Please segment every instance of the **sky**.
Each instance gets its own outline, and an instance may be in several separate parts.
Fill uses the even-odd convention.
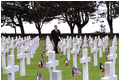
[[[62,23],[58,24],[58,20],[54,20],[48,23],[44,24],[43,25],[43,26],[41,30],[41,33],[52,33],[50,32],[54,29],[54,25],[58,25],[58,29],[62,32],[60,33],[70,33],[70,28],[67,23]],[[90,19],[88,23],[82,28],[82,33],[92,33],[96,31],[100,31],[100,23],[98,23],[92,24],[93,20]],[[23,23],[25,33],[38,33],[38,31],[35,26],[35,24]],[[118,18],[116,19],[114,19],[113,22],[113,33],[119,33],[120,23],[119,25],[120,19]],[[14,29],[8,26],[5,26],[1,28],[1,33],[15,33]],[[101,19],[104,20],[104,23],[102,24],[106,25],[106,32],[110,32],[110,30],[106,19]],[[78,33],[77,27],[75,25],[74,32],[74,33]],[[21,33],[20,28],[20,27],[15,28],[17,29],[17,33]],[[103,7],[99,7],[100,10],[104,10],[107,8]]]

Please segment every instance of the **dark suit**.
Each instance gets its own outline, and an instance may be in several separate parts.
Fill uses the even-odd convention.
[[[60,41],[59,37],[61,37],[60,29],[59,31],[58,28],[56,32],[55,30],[56,29],[52,30],[50,37],[50,40],[53,40],[54,44],[55,44],[54,49],[55,52],[58,53],[58,48],[57,50],[58,42],[59,41]]]

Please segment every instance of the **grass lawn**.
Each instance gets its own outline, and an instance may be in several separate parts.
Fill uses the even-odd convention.
[[[15,80],[36,80],[37,78],[37,69],[39,73],[39,71],[40,71],[44,79],[45,80],[49,80],[50,73],[49,72],[49,68],[39,68],[38,65],[41,58],[41,54],[43,50],[42,51],[43,44],[45,40],[40,40],[38,49],[36,50],[36,54],[34,54],[34,58],[31,58],[31,65],[27,65],[26,63],[26,59],[25,62],[25,71],[26,75],[24,76],[20,76],[20,69],[19,70],[19,71],[15,73]],[[104,50],[106,51],[102,53],[102,58],[99,58],[99,51],[98,54],[98,66],[94,66],[94,60],[93,55],[95,54],[91,53],[90,48],[89,46],[88,48],[88,54],[90,58],[91,56],[91,61],[88,65],[89,77],[90,80],[99,80],[103,77],[105,76],[105,72],[103,72],[98,68],[100,68],[99,66],[99,62],[102,62],[105,67],[105,62],[107,62],[105,58],[105,54],[107,50],[107,49]],[[57,70],[61,70],[62,72],[62,80],[83,80],[83,74],[82,72],[80,76],[77,74],[75,74],[75,77],[72,77],[72,70],[73,60],[73,56],[71,53],[71,61],[69,61],[69,66],[65,67],[65,58],[67,57],[66,55],[62,58],[61,59],[59,54],[56,54],[56,58],[54,59],[59,60],[59,66],[56,67]],[[115,72],[118,77],[119,80],[119,38],[117,41],[117,48],[116,52],[117,56],[115,68]],[[83,72],[83,64],[80,63],[79,59],[83,57],[81,56],[82,57],[77,57],[77,66],[79,70]],[[3,69],[1,64],[1,80],[6,80],[8,79],[8,75],[7,74],[3,74]],[[19,67],[20,67],[20,63],[18,58],[17,60],[17,48],[15,48],[15,65],[19,65]],[[45,57],[44,59],[45,65],[47,61],[48,63],[48,58],[45,54],[44,57]],[[109,44],[111,43],[112,39],[109,39]],[[7,62],[7,58],[6,56],[6,60]],[[81,52],[82,54],[82,49]],[[7,63],[6,64],[7,66]]]

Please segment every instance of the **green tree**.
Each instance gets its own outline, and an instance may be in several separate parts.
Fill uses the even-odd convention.
[[[41,34],[41,30],[43,26],[43,24],[47,23],[51,21],[55,18],[57,12],[55,11],[56,9],[54,8],[58,8],[54,5],[54,2],[44,1],[31,1],[31,5],[30,16],[28,19],[29,22],[34,23],[35,23],[35,27],[37,28],[39,35],[40,38]]]
[[[2,15],[0,16],[5,16],[5,22],[6,20],[5,24],[6,22],[8,26],[9,25],[13,24],[14,27],[18,26],[19,28],[20,26],[22,36],[24,36],[25,31],[24,33],[24,31],[23,22],[26,21],[26,17],[29,16],[28,9],[29,11],[28,4],[29,6],[29,1],[2,1],[1,4],[2,7],[1,12]]]
[[[97,10],[96,5],[96,1],[74,1],[73,4],[74,12],[75,16],[74,20],[75,19],[74,23],[77,25],[78,29],[78,36],[80,36],[82,32],[82,28],[89,22],[90,15],[91,17],[93,13]]]
[[[110,38],[113,38],[113,19],[117,18],[118,16],[119,18],[119,1],[105,1],[105,2],[107,9],[107,21],[109,25],[110,31]]]
[[[96,9],[96,1],[66,1],[64,2],[60,2],[59,5],[60,5],[58,10],[60,11],[61,15],[61,16],[57,18],[59,19],[67,22],[71,30],[71,33],[73,37],[73,32],[75,24],[78,28],[78,34],[80,37],[82,30],[82,28],[88,23],[89,19],[89,18],[94,11],[95,13]]]

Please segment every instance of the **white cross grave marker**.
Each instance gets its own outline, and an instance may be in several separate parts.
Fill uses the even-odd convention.
[[[66,45],[65,40],[64,38],[62,44],[61,48],[61,52],[65,51],[63,50],[65,45]],[[64,55],[65,55],[65,54],[64,53]]]
[[[113,70],[112,72],[113,67],[113,63],[111,62],[105,62],[105,77],[101,78],[101,80],[117,80],[117,75],[113,75]]]
[[[11,55],[14,55],[14,48],[16,48],[16,45],[14,45],[14,41],[15,41],[13,37],[12,36],[11,45],[8,47],[11,48]]]
[[[20,38],[16,39],[17,50],[17,54],[21,53],[20,52],[20,48],[21,42],[20,44],[20,39],[18,39]]]
[[[18,71],[19,71],[19,65],[14,65],[14,55],[10,55],[7,57],[8,65],[8,66],[3,68],[3,74],[8,74],[8,80],[15,80],[15,72]]]
[[[71,50],[71,52],[73,55],[73,65],[76,69],[77,67],[77,54],[79,51],[80,50],[76,49],[76,43],[73,43],[73,50]]]
[[[2,59],[2,67],[6,67],[6,60],[5,56],[6,52],[10,51],[8,50],[10,49],[5,49],[5,43],[1,43],[1,47]]]
[[[48,62],[46,63],[46,67],[49,68],[50,76],[50,80],[61,80],[62,75],[61,77],[61,71],[59,70],[54,70],[57,68],[55,67],[59,65],[59,60],[55,60],[55,51],[51,51],[53,50],[53,48],[52,44],[49,44],[48,48],[49,47],[48,53],[47,51],[46,56],[48,56]]]
[[[25,45],[27,45],[25,49],[25,50],[27,53],[26,52],[27,56],[27,65],[30,65],[31,61],[30,63],[31,54],[31,50],[32,50],[30,46],[30,42],[26,42],[28,43]]]
[[[33,45],[32,40],[30,40],[30,44],[31,52],[31,58],[34,58],[33,52],[32,48],[33,50]]]
[[[91,38],[89,45],[91,48],[91,53],[93,53],[93,49],[92,51],[93,47],[93,38]]]
[[[97,64],[97,50],[98,52],[99,48],[97,48],[97,40],[95,38],[94,43],[94,48],[92,50],[94,54],[94,66],[97,66],[98,62]]]
[[[25,49],[23,45],[20,47],[20,54],[17,54],[17,58],[21,59],[20,60],[20,74],[21,76],[25,76],[25,62],[26,54],[23,52],[25,52],[24,48]]]
[[[103,52],[105,52],[105,38],[103,36],[103,42],[102,40],[103,46]]]
[[[65,46],[65,49],[67,49],[67,58],[69,62],[70,60],[70,40],[67,41],[67,46]]]
[[[100,50],[99,51],[99,57],[102,57],[102,42],[100,38],[99,41],[98,46]]]
[[[88,47],[86,35],[84,37],[84,43],[83,48],[87,48]]]
[[[112,47],[110,47],[110,55],[108,55],[108,61],[109,59],[112,63],[113,61],[113,71],[112,69],[114,76],[115,74],[115,66],[117,55],[115,51],[116,50],[114,44],[116,43],[112,42]]]
[[[88,71],[88,61],[89,63],[91,61],[91,57],[88,57],[88,50],[89,49],[85,48],[81,51],[83,52],[82,55],[84,57],[80,58],[80,63],[83,63],[83,80],[89,80]]]

